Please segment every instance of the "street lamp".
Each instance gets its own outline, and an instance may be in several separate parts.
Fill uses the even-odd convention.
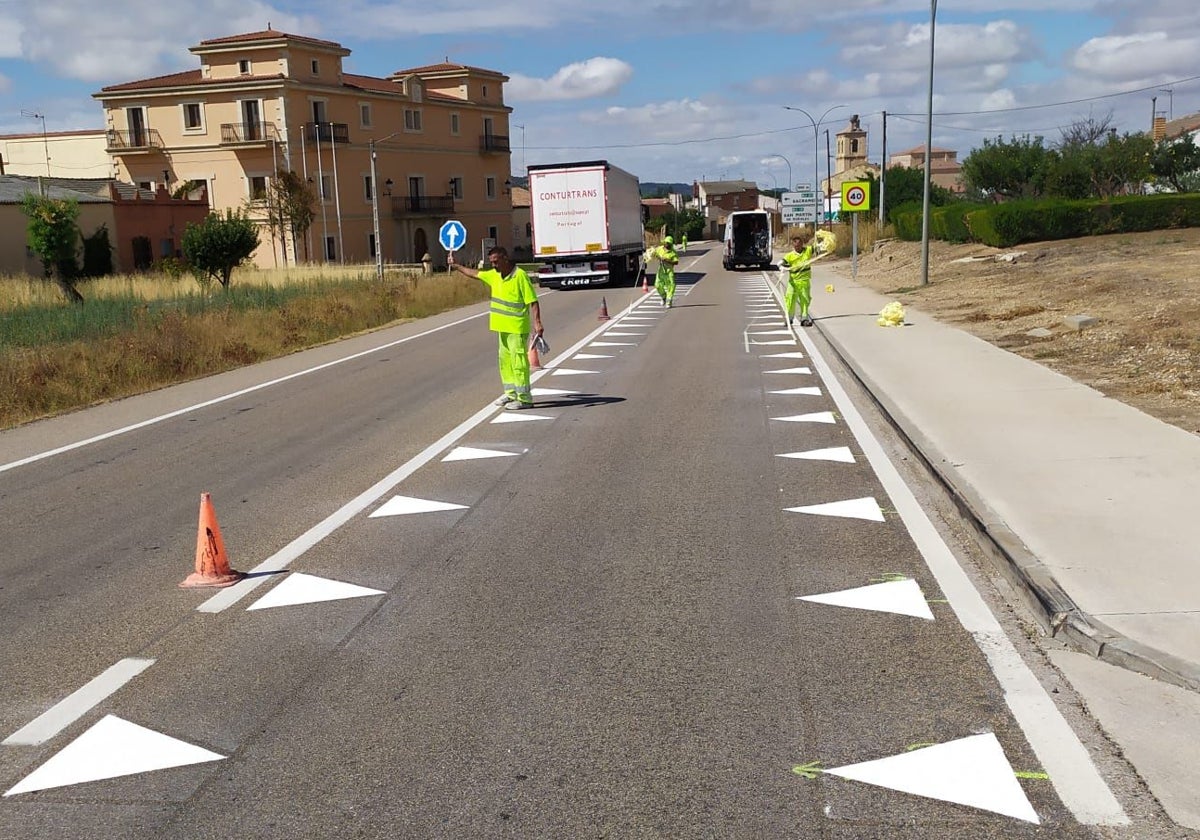
[[[379,218],[378,197],[378,185],[376,169],[376,154],[375,147],[377,142],[381,143],[403,133],[398,131],[384,137],[377,141],[373,138],[369,142],[369,146],[372,208],[377,280],[382,281],[383,277],[383,265],[381,235]],[[389,178],[388,182],[389,192],[392,183]]]
[[[765,160],[773,158],[778,158],[784,161],[788,168],[788,182],[787,191],[790,191],[794,189],[794,184],[792,180],[792,170],[790,162],[787,158],[780,154],[774,153],[766,156]]]
[[[819,174],[819,154],[818,149],[819,127],[831,111],[848,106],[844,105],[834,105],[826,110],[819,119],[814,120],[808,112],[801,108],[789,106],[783,106],[787,109],[802,113],[809,119],[813,126],[814,148],[814,181],[813,186],[814,232],[817,228],[820,217],[817,211],[818,203],[818,195],[820,191]]]
[[[933,94],[934,64],[934,43],[937,0],[931,0],[929,65],[928,82],[927,114],[924,173],[921,263],[921,276],[920,285],[928,285],[929,255],[929,229],[931,177]]]
[[[45,116],[40,113],[21,109],[21,115],[26,117],[40,120],[42,125],[42,132],[46,166],[47,170],[47,176],[51,177],[50,160],[46,129]]]

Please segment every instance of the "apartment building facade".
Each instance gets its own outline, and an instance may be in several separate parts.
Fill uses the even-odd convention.
[[[470,239],[461,256],[477,260],[485,240],[511,246],[509,109],[503,102],[503,73],[449,62],[397,71],[384,78],[345,73],[342,62],[351,52],[338,43],[269,30],[206,40],[189,49],[200,61],[199,69],[104,87],[93,96],[104,105],[107,149],[114,161],[117,178],[152,189],[164,184],[170,191],[189,181],[195,195],[204,190],[213,209],[244,208],[264,227],[254,262],[264,268],[310,262],[374,263],[377,251],[387,263],[417,263],[428,252],[436,263],[446,262],[436,236],[440,225],[452,217],[464,223]],[[297,237],[272,231],[267,223],[271,180],[280,168],[303,176],[317,195],[313,222],[305,235]]]

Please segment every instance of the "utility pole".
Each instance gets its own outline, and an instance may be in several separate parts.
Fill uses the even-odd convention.
[[[51,177],[50,158],[48,148],[48,142],[46,129],[45,116],[40,113],[22,109],[21,113],[23,116],[40,120],[42,125],[42,133],[47,177]]]

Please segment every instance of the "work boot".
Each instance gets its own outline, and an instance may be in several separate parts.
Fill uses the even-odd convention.
[[[515,398],[506,394],[499,398],[494,404],[497,406],[504,406],[514,401]]]
[[[529,402],[517,400],[511,400],[505,407],[506,410],[519,410],[532,409],[534,406],[533,402]]]
[[[811,317],[805,316],[801,321],[801,327],[811,327],[815,325]]]

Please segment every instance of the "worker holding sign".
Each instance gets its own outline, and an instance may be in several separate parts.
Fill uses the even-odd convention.
[[[477,270],[455,263],[453,250],[448,253],[448,265],[452,269],[486,283],[491,289],[490,329],[499,335],[499,368],[504,394],[496,403],[508,410],[532,409],[531,369],[527,352],[529,344],[531,318],[534,334],[540,338],[544,332],[536,292],[525,271],[513,262],[505,248],[497,246],[490,249],[487,256],[491,269]]]

